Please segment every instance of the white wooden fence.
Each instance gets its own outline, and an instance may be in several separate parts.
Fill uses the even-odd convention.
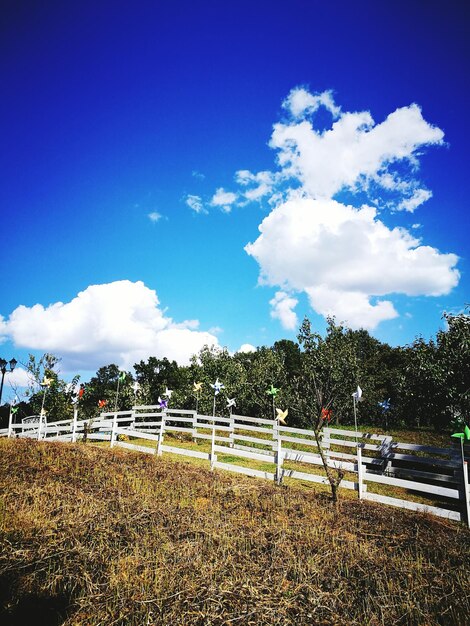
[[[81,439],[109,441],[111,447],[117,446],[146,453],[159,455],[169,453],[207,460],[211,467],[282,482],[285,478],[328,484],[317,445],[321,445],[329,467],[343,470],[346,474],[339,487],[358,491],[358,498],[428,513],[458,521],[466,521],[470,527],[470,495],[468,473],[469,445],[462,456],[460,448],[442,448],[396,442],[388,436],[330,428],[324,428],[318,443],[312,430],[282,426],[276,421],[233,414],[229,417],[201,415],[194,411],[174,409],[161,410],[156,406],[135,406],[130,411],[104,412],[92,420],[79,420],[76,410],[73,419],[47,423],[44,417],[34,416],[26,419],[20,424],[9,423],[8,429],[0,430],[0,436],[31,438],[74,442]],[[399,488],[405,492],[406,498],[393,497],[370,489],[370,485]],[[432,504],[416,501],[417,494],[421,499],[432,499]],[[257,461],[258,468],[249,466],[249,461]],[[165,438],[165,434],[170,434],[173,439]],[[269,467],[259,469],[261,463]]]

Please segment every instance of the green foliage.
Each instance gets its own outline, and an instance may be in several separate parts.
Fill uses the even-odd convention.
[[[28,400],[28,414],[39,414],[44,402],[44,408],[48,421],[56,421],[73,418],[73,402],[75,394],[75,388],[79,379],[78,375],[69,383],[61,379],[59,367],[60,359],[51,354],[47,353],[38,359],[30,353],[26,369],[30,376],[30,385],[25,394]],[[45,377],[51,381],[49,387],[41,387],[41,383]],[[25,413],[23,404],[21,413]]]
[[[217,378],[226,386],[216,398],[216,412],[220,415],[228,414],[226,398],[236,398],[236,414],[273,418],[273,398],[265,392],[272,385],[280,389],[275,399],[275,408],[289,409],[288,426],[321,426],[321,409],[332,410],[332,419],[335,424],[350,425],[354,423],[352,395],[358,384],[363,390],[363,401],[357,405],[359,425],[366,423],[388,429],[403,427],[433,427],[437,430],[452,429],[452,424],[468,422],[470,415],[470,315],[468,309],[458,314],[444,313],[446,328],[438,332],[435,338],[427,341],[420,337],[407,347],[391,347],[374,338],[365,330],[350,330],[330,317],[324,337],[315,331],[307,317],[303,322],[298,334],[298,343],[288,340],[276,341],[272,347],[259,347],[255,352],[230,354],[226,348],[205,347],[193,357],[189,366],[180,366],[174,361],[153,357],[135,364],[135,377],[141,387],[136,394],[133,389],[134,378],[128,371],[117,392],[120,369],[113,363],[100,368],[91,380],[83,385],[84,392],[79,404],[80,416],[90,418],[99,415],[98,400],[107,400],[107,410],[119,409],[126,410],[136,404],[155,405],[167,387],[173,391],[169,407],[195,409],[197,403],[200,414],[212,414],[214,395],[211,385]],[[23,414],[39,413],[45,392],[45,407],[49,419],[65,419],[72,415],[72,402],[78,377],[68,384],[60,378],[59,359],[49,353],[37,359],[31,355],[26,367],[31,377],[31,385],[27,392],[28,403],[21,407]],[[52,379],[51,385],[46,391],[39,386],[44,376]],[[390,411],[382,411],[379,402],[390,398]],[[194,382],[203,382],[202,391],[196,397]]]

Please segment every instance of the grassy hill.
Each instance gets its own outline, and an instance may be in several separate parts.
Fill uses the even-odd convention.
[[[344,497],[337,509],[333,508],[327,494],[297,487],[278,487],[263,481],[210,471],[192,464],[79,444],[42,443],[24,440],[0,440],[0,624],[95,625],[215,625],[410,624],[466,624],[470,613],[470,532],[462,525]]]

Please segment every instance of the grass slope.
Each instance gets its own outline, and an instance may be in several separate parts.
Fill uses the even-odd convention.
[[[196,465],[78,444],[42,443],[24,440],[1,440],[0,447],[0,621],[3,625],[26,624],[69,625],[214,625],[411,624],[466,624],[470,610],[470,533],[463,525],[349,499],[333,509],[327,495],[295,487],[277,487],[264,481],[208,471]]]

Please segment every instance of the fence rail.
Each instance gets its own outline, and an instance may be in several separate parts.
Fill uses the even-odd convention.
[[[13,423],[11,417],[8,428],[0,430],[0,437],[15,437],[72,442],[85,439],[109,441],[110,445],[159,456],[165,453],[177,454],[209,461],[211,467],[281,482],[285,479],[328,484],[328,480],[323,471],[319,445],[329,468],[342,470],[347,473],[339,487],[358,491],[359,498],[402,508],[426,512],[453,520],[464,521],[470,526],[470,494],[468,474],[469,444],[462,450],[396,442],[389,436],[330,428],[323,428],[318,441],[313,430],[282,426],[273,420],[233,414],[229,417],[201,415],[189,410],[171,409],[161,410],[154,405],[133,407],[131,411],[103,412],[95,419],[79,421],[76,409],[73,419],[47,423],[45,416],[30,416],[18,424]],[[172,445],[171,437],[182,439],[176,445]],[[406,497],[395,497],[396,489]],[[210,443],[210,451],[200,449]],[[316,473],[317,468],[322,468],[322,474]],[[386,492],[394,488],[393,496]],[[259,470],[260,463],[267,467]]]

